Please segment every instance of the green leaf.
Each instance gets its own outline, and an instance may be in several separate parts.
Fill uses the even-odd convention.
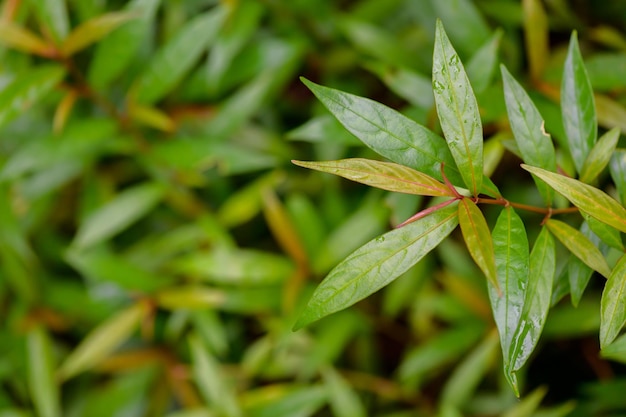
[[[358,395],[351,386],[337,371],[332,368],[327,367],[322,370],[322,374],[324,382],[328,389],[329,400],[330,406],[333,411],[333,415],[339,417],[358,417],[367,415],[365,408]]]
[[[65,0],[29,0],[40,23],[52,36],[57,44],[66,37],[69,31],[69,22],[67,9]]]
[[[622,205],[626,205],[626,150],[617,148],[611,158],[609,167],[611,177],[617,189],[617,193],[619,196],[620,201]]]
[[[61,416],[61,410],[58,384],[54,377],[54,359],[50,339],[45,329],[40,326],[36,326],[28,332],[27,338],[28,364],[28,382],[30,393],[38,416],[45,417],[54,417]]]
[[[372,100],[319,85],[302,78],[303,82],[335,117],[343,124],[345,128],[358,138],[366,145],[382,156],[396,163],[410,167],[442,181],[441,172],[441,164],[445,163],[445,173],[452,183],[458,184],[462,183],[461,177],[453,158],[444,140],[429,130],[394,110]]]
[[[94,328],[70,354],[62,364],[58,371],[57,376],[62,380],[67,380],[80,373],[87,370],[96,365],[106,357],[122,343],[128,339],[137,327],[146,313],[146,306],[140,303],[136,304],[121,311],[108,319]]]
[[[545,223],[548,228],[567,249],[591,268],[608,278],[611,274],[611,270],[608,265],[604,257],[598,248],[581,232],[561,221],[553,219],[550,219]]]
[[[476,51],[468,62],[466,69],[468,77],[476,94],[480,94],[491,84],[498,59],[498,51],[503,32],[499,29],[494,32],[489,40]]]
[[[36,103],[46,96],[54,87],[56,87],[65,75],[65,71],[62,67],[55,65],[47,65],[45,64],[33,69],[21,72],[11,83],[4,87],[0,93],[0,126],[4,125],[26,111]]]
[[[210,11],[196,17],[189,22],[156,53],[136,82],[134,94],[137,102],[144,104],[150,104],[158,101],[172,91],[185,75],[198,60],[207,47],[216,37],[227,14],[227,7],[218,6]]]
[[[432,72],[433,80],[433,88],[438,115],[443,132],[453,157],[467,187],[474,195],[478,195],[482,185],[483,145],[482,125],[477,103],[468,78],[459,57],[450,42],[439,19],[436,30]]]
[[[414,265],[451,233],[457,225],[457,208],[453,205],[442,209],[405,226],[375,238],[354,252],[332,270],[315,291],[295,325],[294,330],[299,329],[323,317],[347,307],[368,296],[386,285]]]
[[[152,182],[134,186],[121,192],[112,200],[92,213],[88,217],[80,227],[72,243],[78,248],[85,248],[101,242],[120,232],[152,210],[160,201],[165,191],[164,187],[158,183]]]
[[[121,25],[138,16],[131,12],[112,12],[95,17],[83,23],[72,31],[63,42],[61,46],[61,52],[66,56],[70,56],[78,52],[103,38]]]
[[[594,271],[584,262],[573,254],[570,254],[565,271],[569,285],[569,289],[572,305],[576,307],[579,303],[591,277]],[[599,243],[599,239],[591,230],[587,222],[583,222],[580,228],[580,232],[590,240],[597,247]]]
[[[390,191],[429,196],[454,196],[453,192],[444,184],[427,175],[402,165],[387,162],[358,158],[353,158],[333,161],[324,161],[312,162],[291,160],[296,165],[341,176],[350,180]]]
[[[464,239],[468,250],[473,259],[494,287],[499,291],[501,290],[497,275],[493,242],[487,223],[482,213],[475,203],[469,199],[464,198],[458,206],[459,222]]]
[[[590,183],[595,180],[608,164],[616,148],[620,134],[620,128],[614,127],[599,138],[598,142],[593,147],[587,157],[580,173],[580,181],[586,183]]]
[[[463,55],[468,56],[475,52],[478,45],[483,45],[488,41],[490,33],[489,26],[473,1],[467,0],[429,0],[434,10],[434,15],[441,18],[441,19],[448,29],[450,37]]]
[[[503,82],[506,108],[512,131],[522,157],[525,163],[545,169],[552,172],[556,171],[556,153],[550,135],[546,134],[544,127],[544,121],[538,110],[522,86],[514,79],[505,66],[501,64],[501,70]],[[533,177],[540,192],[549,205],[552,201],[552,192],[543,181]]]
[[[548,18],[542,4],[541,0],[523,0],[522,3],[523,8],[524,34],[526,54],[530,71],[531,80],[541,80],[549,58],[549,31]]]
[[[624,363],[626,363],[626,334],[622,334],[624,335],[619,336],[615,341],[608,345],[603,347],[600,352],[600,356],[603,358],[612,360]]]
[[[618,250],[624,251],[624,245],[622,241],[621,235],[619,231],[613,227],[601,222],[585,213],[581,213],[592,232],[603,242],[609,246]]]
[[[600,345],[602,350],[607,346],[615,339],[626,322],[626,255],[623,255],[620,259],[609,276],[603,291],[601,301]]]
[[[566,198],[581,210],[596,219],[621,231],[626,233],[626,209],[604,192],[596,188],[571,178],[544,170],[540,168],[530,166],[523,164],[522,167],[526,170],[538,176]]]
[[[28,53],[31,53],[46,56],[52,54],[53,48],[47,44],[45,40],[41,38],[26,28],[14,23],[4,21],[0,27],[0,44]]]
[[[534,350],[544,327],[551,301],[552,290],[556,269],[556,254],[554,238],[544,226],[539,234],[535,242],[529,258],[529,272],[523,309],[520,316],[519,324],[512,334],[511,347],[508,353],[511,372],[516,372],[522,368]]]
[[[376,74],[385,84],[389,89],[415,106],[426,109],[431,109],[434,104],[431,79],[422,74],[406,68],[399,68],[380,62],[366,64],[366,68]]]
[[[597,140],[597,122],[593,91],[581,55],[578,44],[576,30],[571,35],[568,52],[565,63],[561,87],[561,107],[563,122],[569,145],[570,150],[577,172],[581,172],[588,155]]]
[[[511,356],[511,346],[517,329],[522,319],[522,312],[526,296],[529,274],[529,245],[524,224],[513,208],[509,206],[502,210],[493,229],[492,235],[497,275],[497,286],[490,284],[488,288],[493,314],[499,332],[504,361],[505,375],[517,394],[518,392],[516,379],[513,373],[514,357]]]

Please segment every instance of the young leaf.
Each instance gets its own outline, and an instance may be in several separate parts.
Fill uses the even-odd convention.
[[[444,208],[405,226],[391,231],[372,240],[354,252],[332,270],[315,291],[295,325],[294,330],[299,329],[323,317],[347,307],[368,296],[386,285],[418,262],[452,232],[458,223],[456,206],[452,205]]]
[[[545,169],[552,172],[556,171],[556,153],[550,135],[546,134],[544,128],[544,121],[538,110],[524,89],[509,72],[503,64],[501,70],[503,82],[506,108],[512,131],[522,157],[525,163]],[[533,177],[539,190],[548,204],[551,204],[553,193],[544,182]]]
[[[602,349],[607,346],[615,339],[626,322],[626,255],[623,255],[615,266],[606,283],[602,294],[601,303],[600,345]]]
[[[454,196],[453,192],[444,184],[427,175],[402,165],[391,163],[359,158],[354,158],[334,161],[309,162],[292,160],[295,165],[330,173],[361,183],[390,191],[429,196]]]
[[[136,101],[143,104],[151,104],[161,99],[173,89],[194,64],[209,44],[217,35],[227,13],[226,7],[218,6],[210,11],[196,17],[185,25],[173,38],[160,49],[148,64],[145,70],[140,76],[136,83]]]
[[[626,233],[626,210],[616,201],[604,192],[596,188],[571,178],[535,167],[530,166],[523,164],[522,167],[526,170],[538,176],[566,198],[581,210],[596,219],[621,231]]]
[[[587,156],[594,145],[597,137],[597,120],[593,93],[591,84],[584,65],[578,44],[576,30],[571,35],[568,52],[565,63],[561,87],[561,107],[563,122],[569,145],[570,150],[577,172],[581,172]]]
[[[443,132],[453,157],[467,187],[474,195],[478,195],[482,185],[483,145],[482,126],[477,103],[468,78],[459,57],[450,42],[439,19],[436,30],[433,60],[433,88],[438,115]]]
[[[511,355],[511,346],[515,332],[519,325],[526,295],[529,275],[529,246],[524,225],[521,219],[512,207],[507,207],[501,211],[492,233],[496,269],[497,273],[497,286],[489,285],[489,296],[494,316],[499,333],[504,360],[505,374],[517,394],[518,388],[515,379],[512,375],[514,359]]]
[[[604,134],[593,147],[587,157],[580,173],[580,182],[589,183],[595,180],[608,164],[616,148],[620,134],[620,128],[615,127]]]
[[[501,290],[497,278],[494,249],[491,234],[485,219],[482,213],[475,203],[469,199],[465,198],[458,204],[459,222],[461,229],[468,251],[476,263],[494,287],[499,291]]]
[[[604,257],[600,251],[586,236],[576,229],[561,221],[553,219],[550,219],[545,223],[548,228],[566,248],[587,265],[607,278],[611,275],[611,271]]]
[[[542,228],[535,242],[529,258],[529,272],[523,308],[518,325],[513,334],[511,342],[511,347],[508,353],[511,372],[515,372],[521,369],[535,348],[543,329],[550,306],[553,283],[556,271],[556,256],[554,239],[546,228]]]

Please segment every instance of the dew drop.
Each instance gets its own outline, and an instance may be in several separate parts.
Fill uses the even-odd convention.
[[[384,236],[380,236],[376,238],[376,242],[381,243],[385,241],[385,237]]]

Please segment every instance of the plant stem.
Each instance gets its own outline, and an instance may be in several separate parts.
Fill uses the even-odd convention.
[[[501,197],[497,199],[483,198],[478,198],[474,201],[478,204],[487,204],[509,206],[509,205],[515,208],[541,214],[551,215],[554,214],[558,214],[573,213],[578,211],[578,207],[570,207],[562,209],[555,209],[543,207],[533,206],[515,202],[511,202]]]

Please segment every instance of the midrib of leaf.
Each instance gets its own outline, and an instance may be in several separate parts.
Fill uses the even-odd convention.
[[[471,169],[470,170],[471,175],[472,179],[472,185],[475,189],[477,184],[475,176],[474,162],[471,156],[468,141],[468,137],[465,132],[464,123],[459,123],[460,129],[462,134],[463,142]],[[448,61],[448,57],[446,54],[445,49],[442,44],[440,46],[442,55],[444,56],[443,64],[446,70],[445,75],[448,81],[448,85],[454,85],[450,76]],[[458,122],[463,120],[456,95],[453,89],[451,95]],[[480,190],[474,189],[473,191],[476,196]],[[474,127],[473,126],[471,134],[473,135],[473,131]]]
[[[370,271],[376,268],[380,268],[380,265],[386,262],[400,252],[404,251],[411,246],[416,242],[451,219],[457,215],[456,210],[450,214],[450,215],[415,237],[415,239],[411,240],[404,246],[383,258],[378,262],[370,268],[365,270],[360,274],[349,280],[343,285],[331,295],[326,300],[331,300],[341,293],[354,282],[358,281]]]

